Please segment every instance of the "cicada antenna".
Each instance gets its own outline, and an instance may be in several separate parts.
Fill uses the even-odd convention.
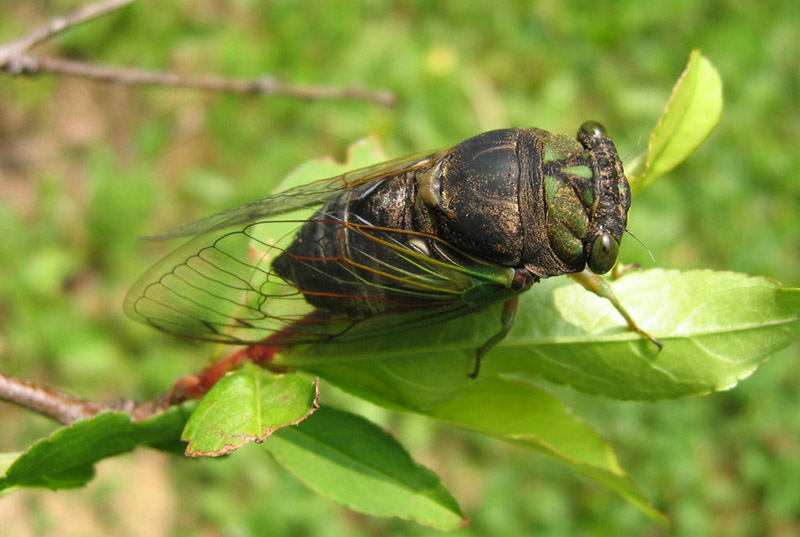
[[[646,251],[653,262],[654,263],[655,263],[655,259],[653,254],[646,244],[628,229],[626,228],[625,227],[625,232],[635,239]]]
[[[641,144],[642,140],[641,136],[640,135],[635,145],[621,160],[621,162],[625,163],[633,154],[637,152]]]

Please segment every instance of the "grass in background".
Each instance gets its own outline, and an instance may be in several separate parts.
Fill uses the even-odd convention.
[[[633,0],[606,6],[576,2],[507,3],[182,1],[158,4],[141,0],[125,11],[65,34],[47,49],[60,55],[117,65],[250,77],[266,72],[291,82],[390,88],[398,94],[400,105],[390,110],[355,102],[304,102],[283,98],[247,98],[154,88],[121,88],[68,79],[0,77],[0,227],[6,235],[0,253],[0,368],[90,397],[151,397],[180,374],[197,368],[215,349],[170,338],[125,319],[120,306],[127,287],[173,245],[137,243],[133,237],[160,232],[229,206],[262,197],[297,164],[325,154],[341,156],[349,143],[368,134],[379,135],[390,157],[454,143],[486,129],[517,125],[573,134],[586,118],[604,122],[622,155],[638,153],[691,49],[698,48],[716,64],[725,84],[726,107],[716,132],[690,160],[635,200],[628,226],[645,242],[662,268],[732,270],[772,276],[787,285],[800,286],[800,184],[795,175],[800,124],[800,45],[796,38],[800,9],[793,1],[767,4],[672,2],[667,12]],[[607,490],[519,449],[434,426],[424,420],[366,409],[365,414],[392,429],[417,457],[439,473],[474,521],[459,535],[793,535],[800,532],[800,365],[797,344],[774,357],[733,391],[702,398],[650,404],[597,400],[562,387],[546,387],[566,399],[615,445],[628,472],[673,522],[672,530],[659,527]],[[221,535],[428,535],[432,532],[405,522],[363,518],[314,495],[253,448],[219,461],[195,462],[144,452],[101,464],[99,479],[88,489],[65,493],[25,491],[0,500],[0,516],[17,535],[19,527],[42,534]],[[83,2],[7,0],[0,3],[0,43]],[[4,404],[0,413],[0,450],[19,450],[54,427],[44,420]],[[643,247],[626,240],[622,259],[652,265]],[[363,405],[326,390],[326,404]]]

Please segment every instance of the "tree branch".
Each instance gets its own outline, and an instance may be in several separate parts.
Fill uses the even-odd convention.
[[[14,75],[26,75],[30,76],[47,73],[75,76],[98,81],[120,84],[143,84],[230,92],[239,94],[280,95],[303,99],[349,99],[370,101],[385,106],[393,106],[396,97],[389,91],[369,91],[356,87],[305,86],[284,83],[266,75],[254,80],[204,76],[184,76],[169,72],[151,71],[129,68],[102,66],[81,62],[29,54],[29,49],[50,39],[61,32],[92,19],[119,9],[135,0],[103,0],[83,7],[63,17],[55,18],[46,25],[15,41],[0,47],[0,69]]]
[[[125,399],[109,400],[89,400],[73,396],[31,381],[19,379],[0,370],[0,400],[8,402],[43,415],[63,424],[68,425],[84,419],[88,419],[104,411],[121,411],[129,413],[132,421],[143,421],[151,418],[172,406],[180,404],[189,400],[202,398],[214,384],[226,374],[240,368],[247,362],[258,364],[276,372],[285,372],[285,367],[270,365],[279,347],[265,345],[254,345],[235,352],[217,361],[208,363],[198,374],[180,377],[174,384],[172,388],[149,401],[141,403]]]
[[[64,424],[71,424],[82,419],[86,419],[104,410],[116,409],[130,411],[134,405],[122,401],[112,402],[91,401],[71,396],[59,391],[39,385],[33,382],[16,378],[0,371],[0,399],[34,411]]]
[[[5,69],[15,75],[34,75],[42,73],[51,73],[81,77],[98,81],[129,85],[140,84],[229,92],[238,94],[283,95],[303,99],[343,99],[366,100],[385,106],[392,106],[395,101],[393,94],[387,91],[367,91],[357,87],[304,86],[283,83],[271,77],[266,76],[253,80],[207,76],[188,77],[169,72],[163,72],[93,65],[88,63],[41,56],[19,54],[14,56]]]
[[[102,0],[78,9],[66,16],[54,18],[46,25],[37,29],[20,39],[0,48],[0,65],[4,65],[9,58],[22,53],[54,37],[58,34],[74,26],[116,10],[135,1],[133,0]]]
[[[193,397],[179,392],[177,388],[171,389],[150,401],[139,403],[126,399],[106,400],[89,400],[73,396],[31,381],[19,379],[0,370],[0,400],[31,410],[65,425],[70,425],[78,421],[90,418],[104,411],[121,411],[129,413],[132,421],[143,421],[151,418],[173,405],[177,405]]]

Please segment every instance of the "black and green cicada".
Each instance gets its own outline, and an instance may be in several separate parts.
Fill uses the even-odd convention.
[[[630,205],[630,190],[614,145],[600,124],[586,121],[575,138],[530,127],[485,132],[446,149],[406,157],[312,183],[214,215],[161,237],[197,236],[165,258],[142,277],[125,298],[125,311],[133,318],[167,332],[196,339],[236,344],[290,345],[362,339],[461,316],[500,301],[505,301],[500,331],[478,350],[474,375],[483,354],[506,335],[512,325],[519,294],[542,278],[569,274],[591,290],[611,300],[633,330],[661,346],[638,327],[597,274],[608,272],[615,264]]]

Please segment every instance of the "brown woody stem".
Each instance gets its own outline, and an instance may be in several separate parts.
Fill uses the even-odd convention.
[[[355,87],[336,87],[287,84],[269,76],[264,76],[254,79],[242,79],[213,76],[184,76],[176,73],[96,65],[89,63],[30,54],[30,49],[77,25],[121,8],[133,2],[133,0],[102,0],[83,7],[63,17],[58,17],[27,35],[0,48],[0,69],[14,75],[25,75],[32,76],[45,73],[65,75],[118,84],[139,84],[186,88],[252,95],[283,95],[301,99],[348,99],[369,101],[385,106],[393,106],[396,97],[389,91],[370,91]]]

